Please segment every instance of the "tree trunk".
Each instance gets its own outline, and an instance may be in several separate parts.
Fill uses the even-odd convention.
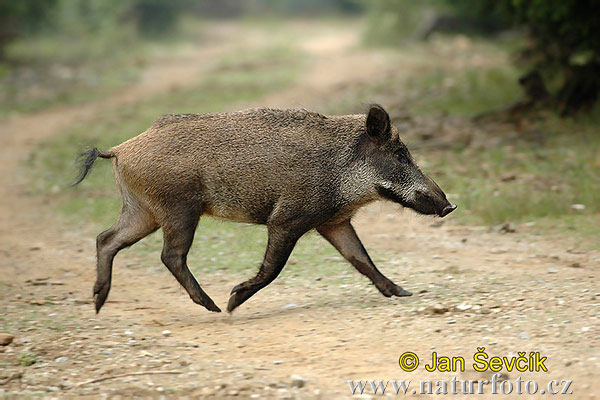
[[[592,108],[598,99],[598,94],[600,91],[600,62],[591,62],[582,66],[573,66],[569,67],[565,81],[557,96],[558,110],[562,116],[569,115],[582,110],[588,110]]]

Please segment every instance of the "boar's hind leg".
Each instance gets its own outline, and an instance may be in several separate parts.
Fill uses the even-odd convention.
[[[277,277],[283,268],[298,239],[299,239],[305,231],[297,232],[293,230],[269,226],[268,229],[268,242],[266,251],[263,262],[256,276],[244,282],[239,284],[232,289],[227,308],[227,312],[231,312],[236,308],[243,303],[258,291],[265,287]]]
[[[318,232],[326,239],[340,252],[342,256],[352,264],[359,272],[368,277],[382,294],[387,297],[396,296],[411,296],[412,294],[394,283],[380,272],[373,263],[353,228],[349,219],[339,224],[322,226],[317,228]]]
[[[207,294],[202,289],[190,271],[187,265],[187,256],[192,243],[196,227],[200,216],[200,212],[193,210],[175,211],[171,210],[168,215],[168,221],[162,225],[164,236],[164,244],[161,256],[162,261],[165,265],[187,292],[192,300],[196,303],[205,307],[210,311],[217,312],[222,312]]]
[[[96,312],[99,312],[106,300],[110,289],[113,261],[117,253],[122,249],[130,246],[156,230],[158,226],[153,217],[148,212],[135,207],[124,205],[118,221],[112,227],[98,235],[97,240],[97,278],[93,290],[95,301]]]

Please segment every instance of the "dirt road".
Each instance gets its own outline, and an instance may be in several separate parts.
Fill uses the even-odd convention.
[[[62,397],[161,397],[338,399],[351,397],[347,380],[412,380],[408,394],[419,398],[419,378],[435,381],[442,379],[491,379],[492,372],[476,372],[471,364],[479,346],[490,355],[510,357],[537,351],[546,358],[547,372],[504,372],[502,379],[533,379],[545,391],[550,380],[571,380],[572,400],[600,397],[600,339],[598,315],[600,253],[575,251],[569,238],[557,240],[515,232],[494,232],[482,227],[468,227],[417,216],[390,204],[372,204],[356,217],[356,229],[371,253],[393,254],[390,261],[379,266],[387,276],[416,294],[410,298],[385,299],[348,264],[347,283],[327,286],[318,280],[282,277],[231,315],[209,313],[191,302],[166,270],[135,268],[135,253],[123,251],[116,260],[114,284],[109,300],[100,314],[95,316],[90,294],[94,278],[94,239],[52,215],[47,199],[32,196],[23,163],[42,140],[58,134],[71,123],[85,121],[101,109],[134,102],[197,78],[224,47],[200,45],[183,59],[151,63],[141,82],[100,101],[79,106],[62,107],[2,122],[0,157],[0,307],[2,315],[1,331],[15,336],[12,344],[0,348],[0,394]],[[359,49],[357,29],[298,25],[293,29],[310,31],[297,44],[308,55],[309,65],[295,86],[268,96],[251,106],[301,106],[318,110],[333,92],[370,76],[391,71],[383,51]],[[231,287],[247,277],[217,273],[199,278],[218,305],[225,305]],[[422,365],[431,360],[433,350],[440,355],[465,357],[465,372],[427,372]],[[401,353],[416,352],[422,363],[415,372],[404,372],[397,363]],[[239,27],[220,28],[220,44],[234,43],[240,35]],[[376,397],[369,385],[360,398]],[[155,374],[122,377],[118,375],[147,371]],[[298,279],[301,285],[287,285],[289,279]],[[109,378],[100,382],[85,382],[101,378]]]

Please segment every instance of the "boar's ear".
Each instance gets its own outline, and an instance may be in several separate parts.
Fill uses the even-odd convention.
[[[382,106],[375,104],[370,106],[369,112],[366,121],[366,126],[368,135],[379,143],[382,143],[388,140],[390,136],[390,130],[391,126],[390,119],[388,113],[384,110]]]

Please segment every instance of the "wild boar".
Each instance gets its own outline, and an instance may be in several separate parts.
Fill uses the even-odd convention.
[[[117,223],[97,236],[97,279],[93,288],[96,312],[102,308],[110,289],[113,259],[121,249],[130,246],[159,228],[163,230],[164,244],[161,256],[162,261],[188,293],[193,301],[214,312],[221,311],[200,286],[188,268],[186,260],[200,216],[206,215],[240,222],[267,225],[268,243],[264,259],[256,276],[233,287],[226,311],[232,311],[274,280],[282,270],[298,239],[313,228],[333,245],[359,272],[367,276],[384,296],[411,296],[410,292],[395,284],[376,268],[351,225],[352,216],[363,206],[379,199],[390,200],[423,214],[435,214],[443,218],[455,209],[439,186],[419,169],[383,107],[373,104],[366,115],[327,116],[305,110],[253,109],[228,113],[168,115],[158,119],[144,132],[105,152],[93,148],[79,155],[80,173],[74,184],[83,181],[97,157],[113,159],[114,175],[122,200],[122,210]]]

